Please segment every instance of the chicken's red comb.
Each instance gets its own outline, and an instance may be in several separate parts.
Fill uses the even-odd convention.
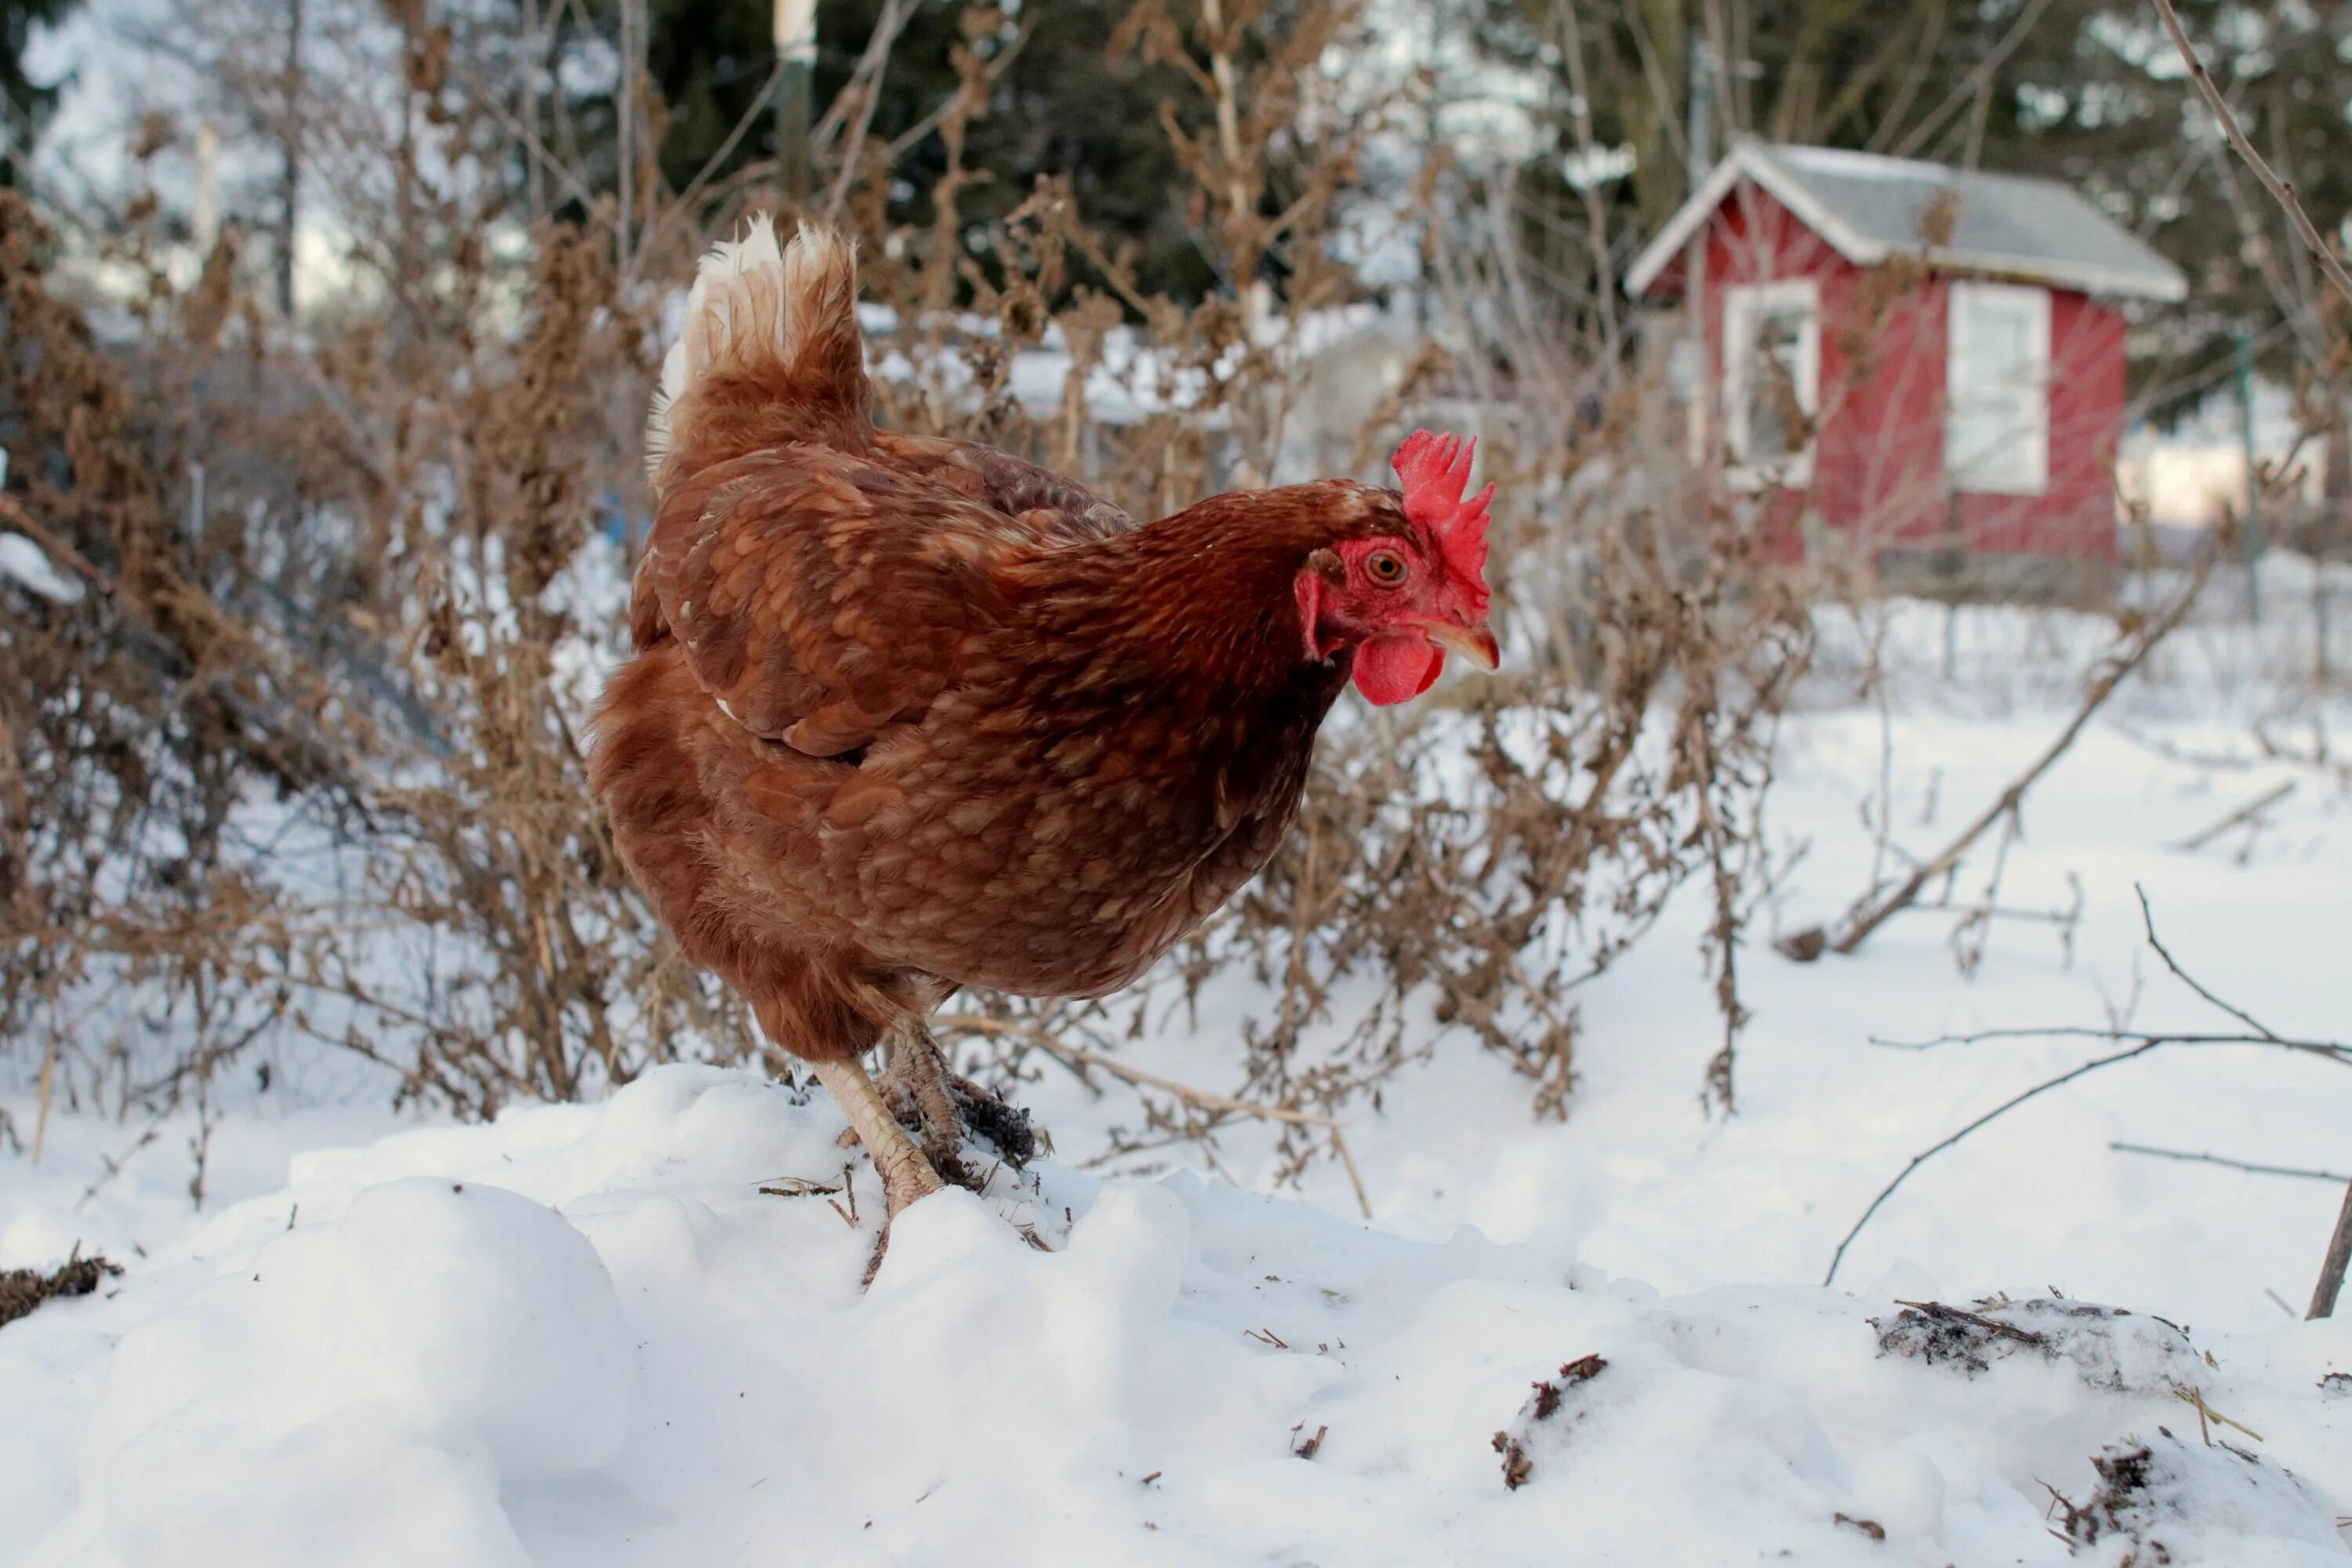
[[[1406,517],[1433,535],[1450,568],[1475,586],[1482,602],[1486,593],[1482,574],[1487,556],[1488,505],[1496,487],[1491,482],[1475,497],[1465,499],[1476,438],[1417,430],[1404,439],[1391,462],[1400,480]]]

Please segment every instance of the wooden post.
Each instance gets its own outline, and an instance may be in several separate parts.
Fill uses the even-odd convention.
[[[208,119],[198,126],[195,146],[195,182],[192,205],[192,233],[200,263],[210,257],[218,238],[220,221],[219,183],[218,176],[220,137],[217,125]]]
[[[638,153],[636,142],[637,71],[641,41],[637,34],[635,0],[620,0],[618,20],[619,25],[620,76],[616,87],[616,176],[618,219],[615,233],[615,262],[624,274],[629,268],[635,222],[635,178]]]
[[[1941,582],[1947,610],[1943,638],[1942,678],[1948,684],[1957,679],[1958,612],[1962,594],[1962,582],[1968,564],[1968,548],[1962,516],[1962,502],[1957,487],[1948,492],[1945,537],[1936,561],[1936,569]]]
[[[2242,329],[2235,338],[2235,381],[2242,424],[2242,447],[2245,469],[2244,523],[2250,616],[2254,625],[2262,622],[2259,572],[2263,543],[2259,511],[2260,486],[2254,422],[2253,363],[2251,335]]]
[[[1706,501],[1712,503],[1718,478],[1716,406],[1721,373],[1709,357],[1706,329],[1706,268],[1712,214],[1699,223],[1684,253],[1684,331],[1694,371],[1687,413],[1687,439]],[[1710,69],[1713,58],[1705,41],[1689,39],[1686,146],[1688,153],[1687,191],[1694,194],[1713,172]],[[1733,348],[1727,339],[1722,347],[1725,368],[1729,364]]]
[[[2347,1184],[2345,1197],[2307,1315],[2307,1321],[2332,1317],[2352,1257],[2352,1183]]]
[[[816,57],[815,0],[774,0],[772,28],[780,68],[773,130],[784,204],[794,212],[805,206],[809,190],[808,144],[814,68]]]
[[[2315,542],[2313,553],[2313,612],[2315,642],[2314,689],[2323,694],[2331,681],[2329,647],[2329,603],[2325,571],[2326,560],[2323,544]]]
[[[276,291],[280,315],[290,322],[294,314],[295,262],[302,150],[302,98],[303,85],[301,46],[305,23],[303,0],[288,0],[286,48],[282,70],[283,121],[279,128],[281,158]]]

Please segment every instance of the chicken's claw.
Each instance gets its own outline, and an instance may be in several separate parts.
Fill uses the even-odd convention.
[[[1051,1144],[1031,1123],[1028,1114],[952,1070],[926,1024],[911,1019],[890,1038],[888,1065],[874,1086],[898,1124],[917,1135],[927,1162],[944,1181],[980,1193],[986,1182],[963,1157],[961,1144],[968,1132],[992,1146],[1005,1163],[1020,1170]],[[841,1146],[851,1147],[861,1142],[855,1124],[841,1134]]]

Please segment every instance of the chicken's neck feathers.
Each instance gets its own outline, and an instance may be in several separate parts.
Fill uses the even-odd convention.
[[[1016,573],[1015,596],[1036,639],[1067,661],[1061,677],[1075,693],[1106,682],[1127,688],[1127,700],[1207,705],[1231,711],[1236,705],[1268,704],[1286,721],[1318,724],[1346,676],[1349,658],[1310,658],[1293,584],[1307,556],[1328,542],[1335,527],[1320,507],[1324,485],[1223,495],[1118,535],[1056,551],[1027,563]]]

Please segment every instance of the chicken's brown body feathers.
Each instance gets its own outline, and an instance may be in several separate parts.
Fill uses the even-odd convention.
[[[1215,500],[1145,528],[1071,482],[987,447],[871,431],[860,372],[846,420],[836,398],[819,438],[732,451],[712,431],[760,421],[682,399],[631,616],[637,655],[610,685],[597,715],[593,781],[610,809],[616,842],[686,952],[752,999],[766,1034],[788,1050],[818,1061],[864,1050],[896,1019],[970,984],[1030,994],[1097,995],[1125,985],[1223,902],[1268,859],[1296,815],[1316,731],[1348,675],[1348,659],[1306,659],[1289,580],[1300,559],[1356,515],[1370,528],[1378,493],[1343,483]]]

